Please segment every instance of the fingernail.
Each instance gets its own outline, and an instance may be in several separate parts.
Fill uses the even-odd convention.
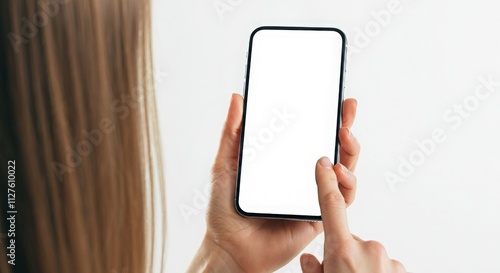
[[[339,163],[339,165],[340,165],[342,170],[344,173],[348,173],[349,172],[347,168],[343,165]]]
[[[322,157],[319,161],[320,165],[325,168],[331,168],[332,164],[329,158],[327,157]]]

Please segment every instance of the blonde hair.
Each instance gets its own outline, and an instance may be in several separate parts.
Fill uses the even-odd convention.
[[[0,169],[6,170],[8,161],[15,161],[15,207],[17,211],[15,225],[15,238],[8,236],[8,209],[5,201],[0,202],[1,229],[0,272],[75,273],[133,273],[151,271],[154,234],[153,191],[161,186],[161,167],[151,64],[151,39],[150,4],[148,0],[37,0],[0,1],[0,130]],[[8,247],[11,239],[15,239],[15,265],[9,265]],[[5,182],[6,172],[2,171],[0,187],[2,201],[11,185]]]

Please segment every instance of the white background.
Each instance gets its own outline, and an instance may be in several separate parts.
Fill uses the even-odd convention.
[[[347,62],[346,97],[356,97],[359,102],[358,117],[353,131],[363,146],[357,171],[358,193],[355,202],[348,211],[351,231],[365,239],[374,239],[383,243],[391,257],[402,261],[410,272],[500,272],[500,103],[500,87],[495,87],[486,99],[477,99],[474,92],[481,84],[480,78],[492,77],[493,81],[500,82],[500,5],[498,1],[456,1],[400,0],[387,12],[390,0],[363,1],[233,0],[155,0],[154,5],[154,45],[156,66],[162,76],[157,89],[165,163],[168,205],[167,272],[184,272],[198,247],[205,230],[206,189],[210,179],[210,168],[214,158],[231,93],[242,91],[248,37],[254,28],[264,25],[333,26],[345,31],[349,39],[352,54]],[[423,158],[415,141],[431,138],[436,129],[446,136]],[[406,162],[413,154],[415,166],[411,175],[408,169],[397,171],[402,157]],[[320,235],[306,250],[321,257],[322,239]],[[462,114],[467,118],[448,112],[465,101],[471,111]],[[279,272],[300,272],[297,258]],[[401,179],[391,189],[386,174],[400,175]],[[219,14],[214,7],[219,2],[232,8]],[[390,20],[375,19],[380,12],[390,15]],[[442,118],[446,114],[462,122],[452,121]]]

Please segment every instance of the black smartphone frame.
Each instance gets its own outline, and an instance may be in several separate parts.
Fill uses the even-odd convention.
[[[341,127],[343,107],[344,83],[346,70],[347,54],[347,49],[348,45],[347,38],[344,32],[337,28],[329,27],[308,27],[286,26],[262,26],[257,28],[251,33],[247,55],[244,90],[244,102],[240,141],[239,146],[237,171],[235,193],[235,208],[238,214],[245,217],[254,218],[263,218],[308,221],[321,221],[321,216],[298,215],[280,214],[254,213],[244,211],[239,205],[240,180],[242,159],[243,157],[243,147],[245,132],[245,124],[247,107],[248,89],[250,78],[250,70],[251,64],[253,39],[257,32],[264,30],[276,30],[327,31],[333,31],[338,33],[342,38],[342,49],[339,90],[338,100],[337,127],[337,134],[335,142],[335,153],[334,164],[338,163],[340,157],[339,152],[340,145],[338,132]]]

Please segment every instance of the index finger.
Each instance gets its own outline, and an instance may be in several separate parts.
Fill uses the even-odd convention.
[[[349,240],[353,240],[347,223],[346,206],[344,198],[339,189],[338,181],[331,162],[327,157],[323,157],[317,162],[316,169],[316,179],[318,190],[318,195],[325,235],[325,240],[330,243],[342,243]]]

